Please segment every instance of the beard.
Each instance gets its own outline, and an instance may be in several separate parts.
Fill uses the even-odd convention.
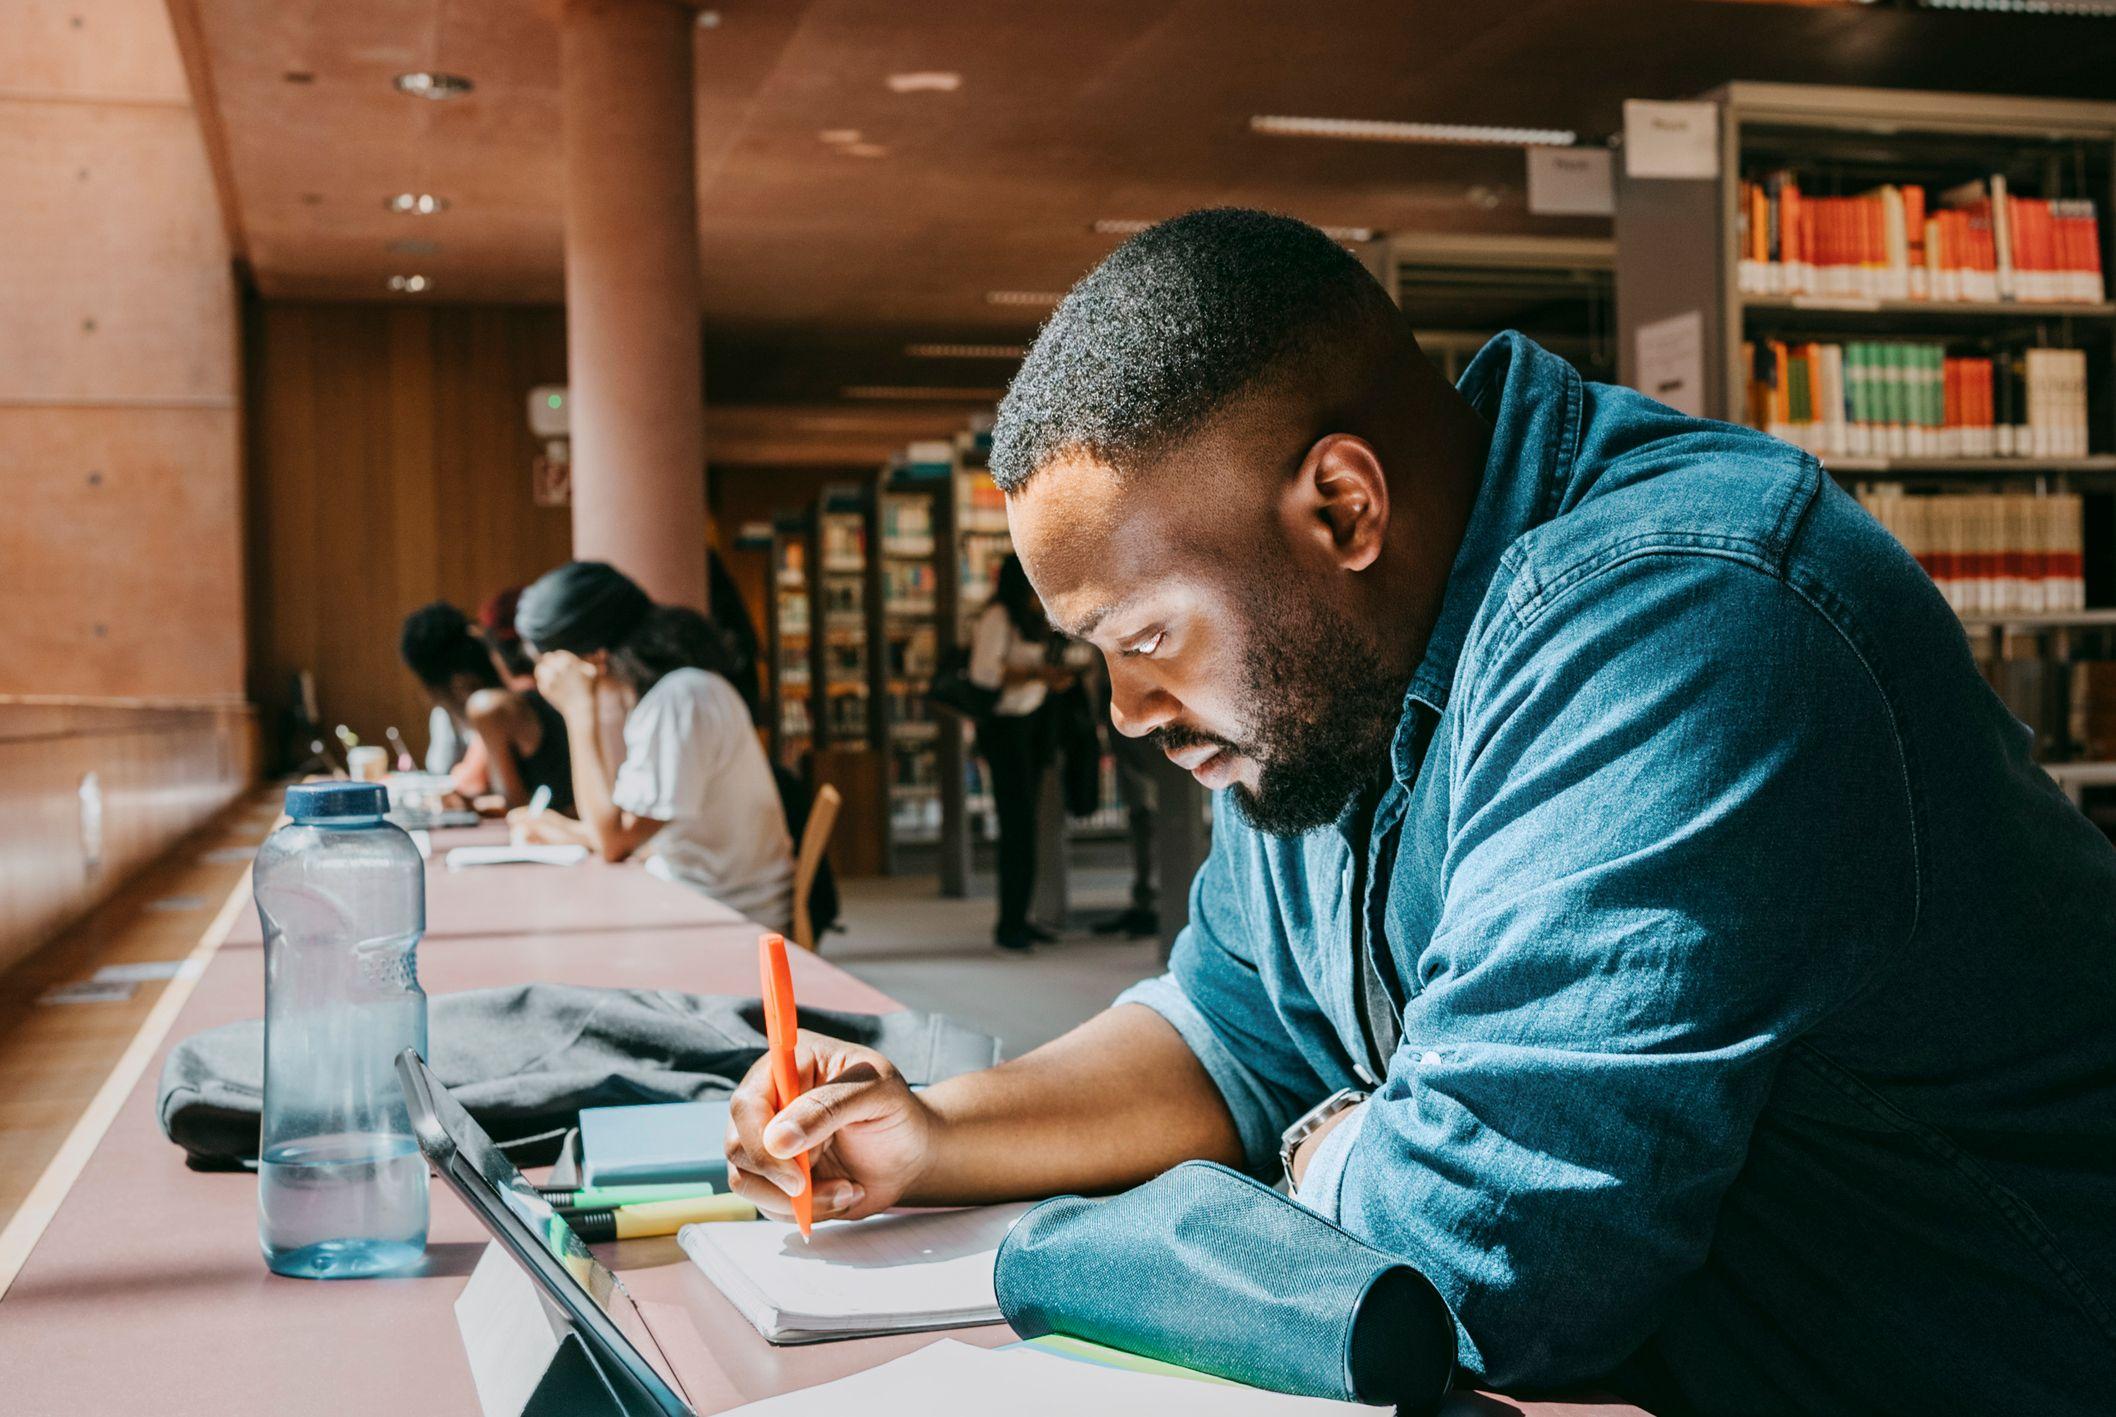
[[[1385,772],[1389,745],[1401,715],[1410,672],[1392,670],[1381,644],[1337,609],[1289,595],[1268,576],[1252,581],[1243,672],[1253,723],[1240,742],[1171,725],[1151,735],[1166,752],[1210,743],[1260,765],[1257,787],[1237,784],[1228,791],[1240,816],[1259,832],[1278,837],[1298,836],[1335,822],[1352,799]]]

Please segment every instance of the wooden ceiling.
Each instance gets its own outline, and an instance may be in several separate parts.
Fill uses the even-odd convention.
[[[1091,230],[1096,219],[1150,219],[1213,203],[1263,205],[1319,222],[1389,231],[1598,233],[1605,225],[1527,215],[1520,150],[1287,140],[1250,133],[1250,114],[1289,113],[1568,128],[1595,142],[1618,127],[1623,98],[1689,96],[1733,78],[2106,97],[2116,30],[2108,21],[1679,0],[1317,0],[722,0],[697,30],[700,237],[711,396],[717,403],[833,405],[847,386],[991,387],[1005,382],[1006,360],[909,358],[910,342],[1024,342],[1044,310],[988,302],[987,291],[1061,291],[1120,239]],[[236,247],[265,297],[555,303],[562,291],[557,0],[169,0],[205,119]],[[474,94],[438,104],[395,92],[394,74],[433,68],[471,77]],[[894,92],[889,75],[925,70],[959,74],[955,91]],[[433,192],[449,204],[434,216],[395,215],[385,204],[397,192]],[[423,296],[390,296],[387,277],[416,271],[432,283]],[[819,135],[848,128],[879,155],[856,156]],[[965,403],[942,398],[929,411],[958,421]]]

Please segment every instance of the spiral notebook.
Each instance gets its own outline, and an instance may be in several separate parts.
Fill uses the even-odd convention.
[[[686,1226],[678,1235],[680,1246],[744,1317],[771,1343],[791,1344],[998,1322],[1001,1317],[993,1291],[993,1266],[999,1246],[1026,1204],[950,1210],[894,1212],[858,1221],[819,1223],[805,1242],[794,1224],[774,1222]]]

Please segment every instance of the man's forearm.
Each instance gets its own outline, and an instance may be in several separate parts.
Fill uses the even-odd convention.
[[[1238,1166],[1243,1162],[1239,1131],[1216,1086],[1177,1031],[1150,1008],[1127,1005],[1104,1012],[1041,1049],[992,1069],[947,1080],[921,1094],[938,1121],[931,1161],[906,1199],[916,1204],[975,1203],[1075,1192],[1109,1192],[1140,1183],[1187,1159],[1211,1159]]]

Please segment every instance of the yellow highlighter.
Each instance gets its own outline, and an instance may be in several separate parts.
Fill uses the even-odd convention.
[[[755,1204],[736,1194],[716,1195],[605,1208],[584,1209],[560,1212],[581,1240],[592,1243],[623,1239],[672,1235],[685,1224],[724,1221],[749,1221],[759,1218]]]

